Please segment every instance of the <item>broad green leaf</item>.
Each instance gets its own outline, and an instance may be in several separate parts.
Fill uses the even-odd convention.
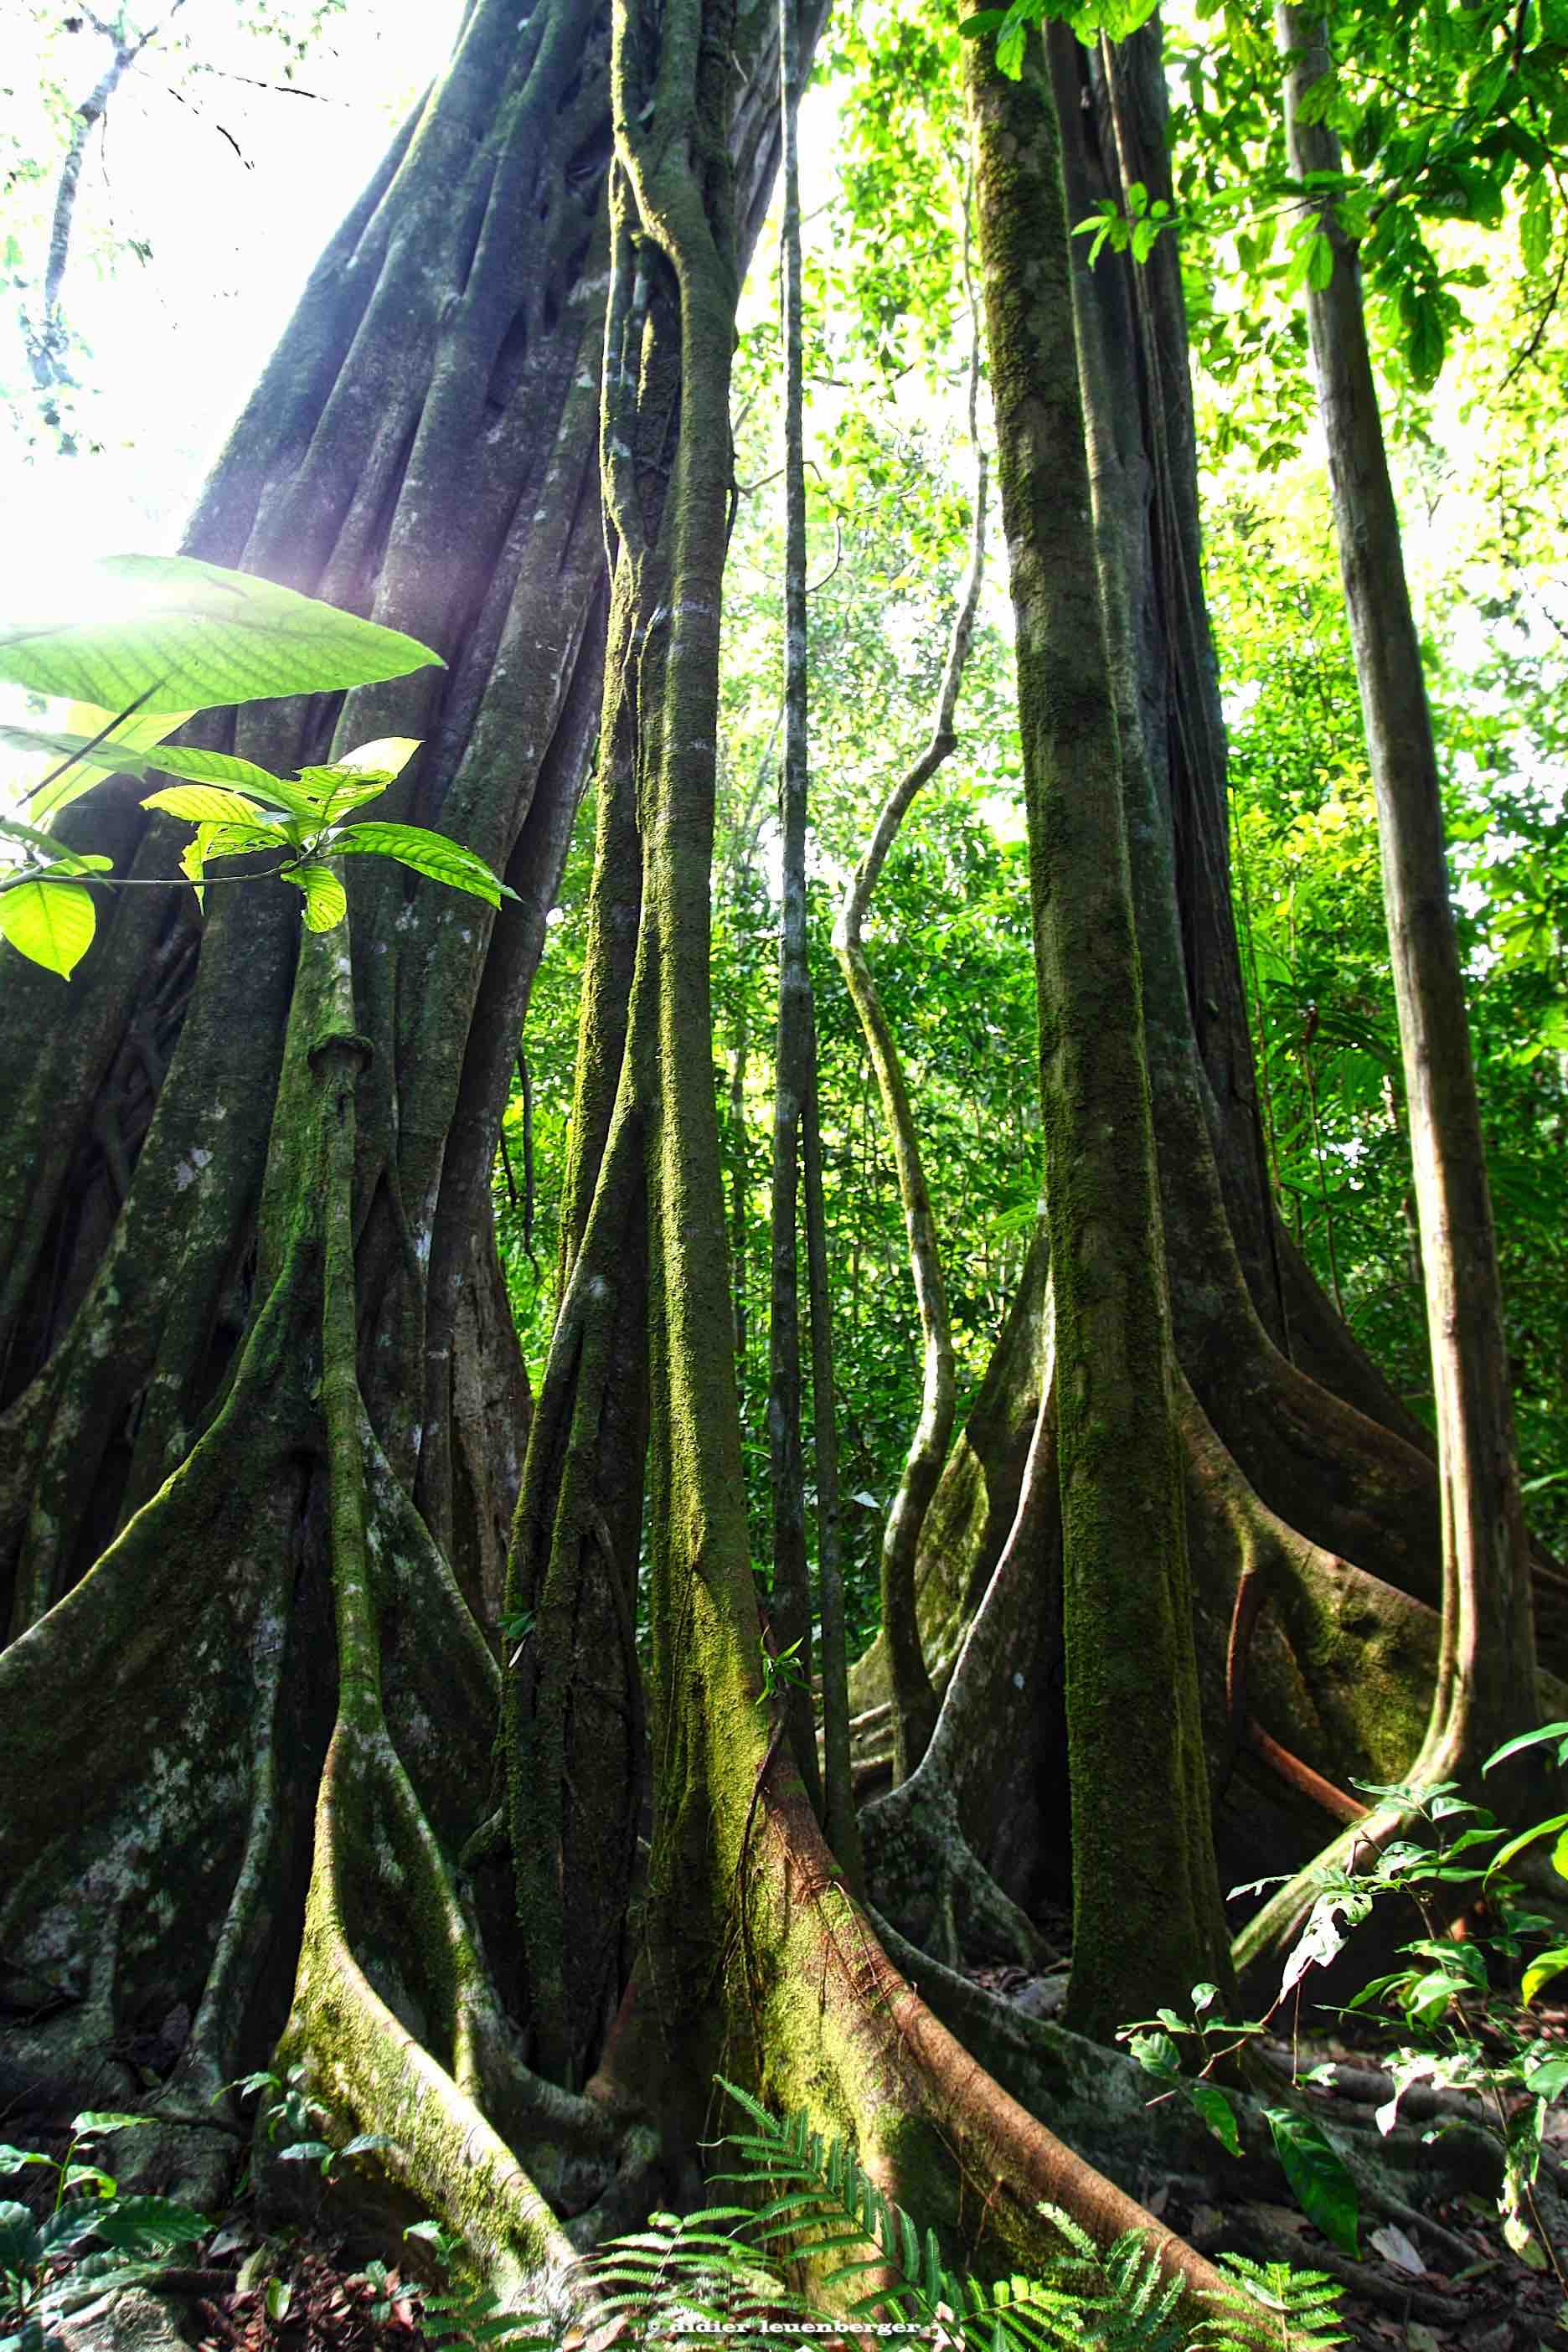
[[[258,823],[235,823],[203,824],[203,854],[205,859],[237,856],[258,851],[272,851],[293,845],[281,826]]]
[[[1527,269],[1533,275],[1543,269],[1551,252],[1551,219],[1546,174],[1538,173],[1529,185],[1520,216],[1520,237],[1521,257]]]
[[[122,2198],[110,2212],[99,2218],[94,2232],[110,2245],[129,2253],[195,2243],[207,2234],[212,2225],[205,2216],[183,2203],[155,2195]]]
[[[0,934],[25,957],[68,980],[91,942],[97,922],[92,896],[80,883],[56,879],[26,880],[0,891]]]
[[[123,2111],[82,2111],[73,2118],[71,2127],[73,2135],[79,2137],[124,2129],[151,2127],[158,2119],[151,2115]]]
[[[441,658],[416,640],[261,579],[184,557],[122,555],[92,567],[121,609],[114,618],[26,622],[0,628],[0,677],[44,693],[70,696],[118,710],[141,701],[149,709],[198,709],[289,695],[331,691],[402,676]]]
[[[1541,1822],[1515,1836],[1492,1857],[1486,1874],[1489,1876],[1495,1872],[1505,1867],[1513,1858],[1541,1838],[1568,1830],[1568,1813],[1563,1813]],[[1563,1842],[1561,1835],[1553,1855],[1554,1866],[1558,1866],[1558,1855],[1562,1850]]]
[[[1199,2080],[1187,2083],[1184,2087],[1191,2103],[1209,2129],[1232,2156],[1240,2157],[1241,2147],[1237,2125],[1230,2102],[1223,2089],[1210,2082]]]
[[[1568,1721],[1557,1721],[1512,1738],[1492,1752],[1486,1760],[1482,1769],[1484,1774],[1512,1756],[1533,1747],[1555,1740],[1568,1741]]]
[[[96,763],[100,755],[112,760],[113,771],[139,776],[144,772],[145,754],[194,714],[191,710],[124,712],[123,706],[106,709],[89,701],[74,701],[67,711],[62,732],[88,744],[101,737],[91,757],[76,760],[47,782],[34,782],[27,794],[33,814],[45,818],[72,802],[102,779],[103,768]],[[51,761],[40,773],[45,776],[58,763]]]
[[[0,2273],[22,2274],[29,2272],[38,2261],[43,2251],[39,2229],[28,2206],[14,2200],[0,2200]]]
[[[258,764],[237,756],[191,747],[171,747],[145,756],[143,767],[194,782],[211,782],[261,795],[262,799],[278,803],[281,797],[280,781]]]
[[[1558,2099],[1568,2087],[1568,2057],[1554,2057],[1526,2068],[1524,2078],[1528,2088],[1533,2095],[1550,2102]]]
[[[100,2198],[112,2198],[117,2194],[118,2183],[115,2178],[97,2167],[86,2164],[75,2163],[66,2167],[62,2184],[67,2190],[88,2186]]]
[[[334,767],[367,777],[374,775],[389,782],[395,778],[421,747],[423,739],[383,738],[355,747],[332,763]]]
[[[472,851],[426,828],[368,820],[347,828],[331,845],[335,854],[379,854],[393,856],[414,870],[486,898],[493,906],[499,906],[501,895],[515,896]]]
[[[1314,2120],[1289,2108],[1274,2107],[1265,2111],[1276,2148],[1289,2185],[1306,2216],[1336,2246],[1353,2258],[1360,2258],[1357,2242],[1358,2203],[1353,2179]]]
[[[342,920],[347,908],[346,893],[339,877],[326,865],[313,860],[285,866],[279,877],[296,885],[304,895],[304,919],[308,929],[316,933],[331,929]]]
[[[1521,1987],[1521,1996],[1526,2003],[1531,2001],[1542,1988],[1568,1969],[1568,1945],[1559,1945],[1538,1956],[1524,1972]]]
[[[324,821],[333,824],[340,823],[357,808],[363,806],[384,793],[387,781],[375,776],[359,777],[349,776],[330,793],[323,811]]]
[[[1180,2073],[1180,2059],[1175,2045],[1167,2033],[1160,2032],[1132,2034],[1129,2041],[1130,2053],[1143,2070],[1162,2080],[1173,2080]]]
[[[142,807],[158,810],[190,822],[224,824],[252,821],[264,814],[258,803],[241,793],[216,785],[193,783],[163,788],[143,799]]]

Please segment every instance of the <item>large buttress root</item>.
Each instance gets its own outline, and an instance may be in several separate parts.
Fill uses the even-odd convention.
[[[337,2123],[381,2141],[380,2168],[461,2238],[493,2290],[512,2303],[535,2304],[558,2283],[573,2253],[543,2198],[484,2110],[525,2083],[453,1876],[391,1736],[383,1706],[381,1643],[371,1568],[365,1465],[369,1444],[358,1381],[353,1212],[356,1082],[370,1049],[354,1032],[348,955],[309,940],[300,978],[295,1038],[317,1079],[323,1236],[321,1402],[326,1438],[329,1560],[337,1639],[338,1708],[317,1799],[314,1855],[293,2004],[278,2055]],[[574,2104],[538,2084],[534,2120],[566,2121]]]
[[[1055,1858],[1058,1893],[1066,1885],[1065,1857],[1053,1855],[1063,1809],[1048,1801],[1064,1731],[1059,1696],[1061,1538],[1053,1405],[1048,1365],[1039,1372],[1041,1396],[1014,1525],[984,1599],[972,1621],[946,1688],[932,1740],[914,1774],[865,1808],[863,1829],[871,1900],[917,1944],[956,1969],[966,1957],[1007,1958],[1032,1968],[1045,1954],[1026,1906],[1040,1894],[1043,1873]]]

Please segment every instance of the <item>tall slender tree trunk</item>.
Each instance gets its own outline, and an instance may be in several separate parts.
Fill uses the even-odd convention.
[[[780,256],[784,373],[784,481],[785,499],[784,749],[781,776],[782,859],[772,1200],[769,1432],[773,1510],[773,1580],[770,1601],[771,1633],[786,1665],[784,1705],[793,1751],[819,1812],[821,1796],[812,1701],[812,1616],[805,1529],[799,1288],[799,1215],[802,1129],[815,1067],[815,1010],[806,940],[806,859],[809,751],[809,699],[800,190],[797,138],[801,87],[796,0],[780,0],[783,213]]]
[[[1095,549],[1073,309],[1072,269],[1057,115],[1041,42],[1031,36],[1020,79],[1007,79],[983,41],[969,44],[969,76],[1000,473],[1012,572],[1040,1019],[1046,1210],[1055,1284],[1058,1467],[1063,1528],[1063,1630],[1073,1832],[1074,1950],[1068,2021],[1101,2038],[1194,1981],[1224,1981],[1229,1969],[1213,1844],[1194,1655],[1170,1318],[1117,721]]]
[[[1442,1514],[1444,1650],[1424,1769],[1439,1777],[1476,1767],[1488,1747],[1532,1719],[1536,1702],[1529,1549],[1521,1504],[1501,1294],[1479,1111],[1445,844],[1438,763],[1367,340],[1357,251],[1324,200],[1318,227],[1333,252],[1328,284],[1308,289],[1309,323],[1345,595],[1379,821],[1382,864],[1433,1364]],[[1276,24],[1286,63],[1286,115],[1291,167],[1297,177],[1340,169],[1338,139],[1325,123],[1304,119],[1304,96],[1331,67],[1323,23],[1310,9],[1281,5]]]

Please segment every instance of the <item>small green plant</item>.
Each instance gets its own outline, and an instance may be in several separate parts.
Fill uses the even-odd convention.
[[[205,2216],[174,2200],[151,2196],[121,2194],[117,2179],[79,2152],[111,2133],[146,2126],[153,2117],[91,2110],[76,2116],[64,2158],[7,2145],[0,2147],[0,2177],[38,2168],[54,2176],[53,2202],[42,2220],[24,2202],[0,2200],[0,2352],[47,2352],[58,2341],[57,2324],[69,2309],[109,2288],[155,2277],[174,2252],[205,2238],[212,2225]]]
[[[306,2090],[307,2070],[301,2063],[290,2067],[285,2078],[268,2071],[253,2072],[222,2087],[244,2096],[263,2096],[266,2137],[275,2147],[287,2131],[290,2137],[277,2150],[279,2161],[318,2164],[323,2182],[331,2179],[334,2166],[342,2158],[394,2147],[396,2143],[384,2133],[356,2134],[336,2147],[320,2136],[329,2116],[326,2107],[310,2097]]]
[[[1316,1899],[1285,1966],[1279,1993],[1263,2018],[1237,2021],[1223,2017],[1213,1985],[1194,1987],[1187,2018],[1167,2008],[1120,2034],[1165,2097],[1184,2096],[1233,2155],[1241,2151],[1233,2096],[1215,2076],[1302,1986],[1311,1970],[1335,1961],[1375,1906],[1393,1901],[1412,1906],[1422,1932],[1400,1948],[1404,1966],[1369,1980],[1345,2007],[1375,2021],[1392,2039],[1384,2058],[1393,2092],[1374,2116],[1383,2135],[1394,2129],[1404,2095],[1415,2083],[1466,2095],[1473,2121],[1497,2143],[1503,2180],[1498,2206],[1506,2243],[1531,2266],[1551,2269],[1568,2293],[1568,2270],[1542,2220],[1535,2192],[1547,2114],[1568,2089],[1568,2059],[1531,2014],[1531,2002],[1568,1965],[1568,1950],[1552,1921],[1530,1908],[1508,1867],[1531,1846],[1552,1837],[1552,1868],[1568,1879],[1568,1813],[1555,1814],[1515,1834],[1449,1784],[1356,1784],[1364,1795],[1425,1830],[1355,1853],[1351,1866],[1320,1870]],[[1265,2109],[1285,2174],[1306,2216],[1345,2252],[1357,2253],[1357,2194],[1348,2168],[1320,2125],[1293,2106]],[[1558,1765],[1568,1763],[1568,1723],[1555,1723],[1510,1741],[1487,1760],[1485,1771],[1535,1746],[1556,1745]],[[1464,1937],[1446,1932],[1460,1886],[1477,1897]],[[1297,2073],[1297,2083],[1331,2082],[1331,2063]]]
[[[684,2217],[656,2211],[645,2229],[611,2242],[579,2264],[574,2308],[589,2301],[626,2350],[676,2341],[722,2343],[728,2352],[776,2352],[780,2337],[844,2345],[872,2332],[885,2344],[945,2347],[945,2352],[1321,2352],[1347,2339],[1335,2322],[1340,2288],[1321,2274],[1221,2256],[1234,2282],[1196,2326],[1180,2312],[1180,2283],[1166,2277],[1142,2232],[1129,2231],[1101,2250],[1068,2214],[1041,2206],[1062,2247],[1044,2275],[981,2282],[946,2268],[938,2241],[883,2193],[843,2141],[823,2139],[802,2113],[779,2120],[742,2091],[721,2083],[745,2119],[727,2138],[739,2164],[714,2182],[744,2190],[748,2202],[711,2206]],[[423,2326],[434,2345],[508,2345],[519,2352],[554,2352],[570,2325],[570,2315],[508,2315],[465,2276],[462,2242],[431,2221],[405,2233],[431,2247],[452,2283],[446,2292],[426,2297]],[[809,2265],[823,2291],[838,2290],[837,2310],[791,2284]]]
[[[536,1630],[537,1622],[536,1612],[521,1610],[510,1614],[503,1614],[499,1621],[500,1631],[504,1640],[511,1646],[508,1661],[509,1668],[517,1664],[527,1642]]]
[[[781,1651],[776,1651],[764,1642],[762,1655],[762,1685],[758,1704],[767,1706],[785,1690],[805,1688],[805,1675],[801,1654],[805,1641],[802,1636]]]
[[[109,774],[164,774],[182,780],[147,794],[142,805],[190,822],[195,832],[180,863],[199,900],[207,882],[279,878],[300,891],[307,928],[331,929],[346,913],[346,894],[334,861],[349,854],[378,854],[497,906],[509,890],[474,852],[427,827],[363,820],[362,810],[385,790],[420,747],[416,739],[385,738],[284,779],[245,759],[191,747],[168,748],[163,740],[197,710],[284,696],[331,692],[403,675],[440,658],[416,640],[252,576],[182,558],[115,557],[97,568],[110,583],[135,591],[140,607],[130,617],[0,629],[0,680],[74,699],[61,730],[0,726],[0,743],[55,762],[25,795],[29,821],[0,815],[0,837],[16,861],[0,871],[0,935],[25,956],[68,979],[94,938],[97,916],[90,887],[147,887],[141,877],[112,878],[108,856],[70,848],[42,824]],[[234,876],[209,877],[209,863],[259,856],[274,862]]]
[[[503,2312],[495,2294],[468,2274],[462,2238],[434,2221],[423,2221],[405,2230],[405,2239],[428,2246],[446,2275],[447,2285],[421,2296],[420,2325],[427,2343],[441,2352],[466,2347],[510,2347],[513,2352],[554,2352],[566,2330],[552,2318]]]

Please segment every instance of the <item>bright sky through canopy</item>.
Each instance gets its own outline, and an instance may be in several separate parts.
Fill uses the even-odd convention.
[[[28,454],[13,429],[0,443],[0,508],[7,520],[3,604],[55,605],[81,561],[111,551],[172,551],[203,476],[286,324],[321,247],[379,162],[395,122],[447,59],[458,16],[458,0],[357,0],[331,16],[289,86],[283,84],[281,51],[247,34],[237,0],[189,0],[184,16],[193,51],[209,69],[197,79],[150,47],[116,92],[106,125],[87,142],[63,307],[89,350],[75,372],[93,390],[83,420],[103,448],[60,458],[41,441]],[[12,134],[18,149],[50,159],[46,181],[14,196],[5,230],[24,245],[29,274],[38,268],[58,174],[58,135],[25,110],[42,78],[45,30],[30,11],[8,4],[5,34]],[[55,59],[74,69],[69,87],[84,96],[104,68],[103,45],[88,31],[66,47],[51,26]],[[144,268],[130,257],[100,275],[93,248],[106,238],[142,240],[152,252]],[[0,381],[25,382],[26,364],[12,308]]]

